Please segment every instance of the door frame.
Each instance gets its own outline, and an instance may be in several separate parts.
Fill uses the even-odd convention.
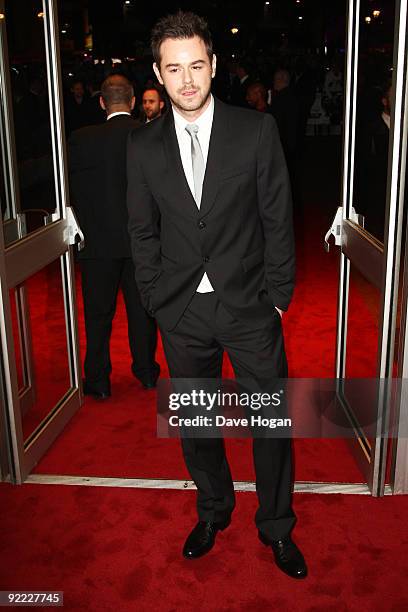
[[[5,396],[5,423],[9,441],[10,464],[9,468],[11,481],[18,484],[23,482],[32,469],[81,405],[83,401],[76,306],[74,261],[71,243],[71,217],[68,213],[69,202],[63,112],[62,81],[60,60],[57,0],[43,0],[45,46],[55,191],[59,219],[30,234],[26,235],[9,245],[5,245],[3,227],[0,231],[0,327]],[[30,436],[24,441],[22,427],[22,417],[18,385],[9,291],[23,283],[29,277],[59,258],[61,267],[66,335],[69,363],[70,387]],[[2,61],[1,66],[1,110],[3,131],[3,151],[6,155],[5,161],[10,169],[8,191],[15,205],[14,212],[18,212],[18,171],[16,163],[14,128],[11,105],[11,87],[9,73],[5,12],[5,18],[0,20]],[[4,11],[4,0],[0,1],[0,10]]]
[[[400,172],[405,166],[407,118],[406,114],[407,96],[406,88],[407,84],[406,58],[407,54],[407,0],[396,0],[394,37],[392,103],[386,206],[385,237],[384,246],[363,228],[349,219],[352,215],[354,181],[355,141],[360,9],[360,0],[348,0],[347,39],[347,65],[345,79],[344,137],[343,146],[342,224],[339,283],[335,374],[338,381],[338,396],[346,412],[353,413],[344,391],[344,380],[346,375],[347,339],[347,326],[351,262],[372,283],[381,290],[381,307],[377,373],[378,384],[376,434],[371,445],[360,427],[355,428],[356,440],[350,440],[352,451],[364,473],[373,496],[384,496],[388,445],[388,438],[385,432],[389,423],[395,343],[396,318],[401,251],[401,239],[403,215],[405,173]]]

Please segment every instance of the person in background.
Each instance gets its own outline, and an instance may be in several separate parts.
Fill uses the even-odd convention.
[[[145,311],[142,305],[136,283],[127,229],[128,217],[126,205],[126,143],[129,132],[140,125],[130,117],[135,103],[132,86],[126,77],[117,74],[108,77],[102,84],[100,103],[108,118],[104,124],[84,128],[73,132],[69,140],[69,165],[71,196],[85,239],[85,248],[80,253],[87,347],[84,366],[85,375],[84,392],[99,399],[107,399],[111,394],[110,374],[112,370],[109,345],[118,291],[122,289],[127,313],[129,345],[132,357],[131,371],[147,390],[155,387],[160,369],[155,360],[157,338],[156,323]]]
[[[233,63],[233,67],[235,72],[235,76],[232,83],[230,101],[232,105],[248,108],[248,104],[246,98],[248,87],[254,80],[250,73],[250,69],[249,60],[242,58]]]
[[[273,94],[270,107],[270,110],[277,123],[282,144],[288,165],[292,162],[297,149],[298,135],[299,107],[298,102],[290,87],[290,75],[288,71],[283,69],[279,69],[274,73],[273,86]]]
[[[260,82],[256,82],[249,85],[246,96],[246,99],[250,107],[251,107],[260,112],[270,112],[270,108],[267,102],[268,93],[264,85]]]
[[[270,107],[270,111],[276,121],[289,172],[295,206],[299,203],[298,174],[297,168],[299,137],[299,105],[298,101],[290,87],[290,75],[288,71],[284,69],[279,69],[274,73],[273,84],[273,94]]]
[[[66,100],[65,108],[66,130],[68,135],[75,130],[79,129],[88,125],[89,123],[87,100],[84,84],[81,80],[76,80],[71,84],[70,92]]]
[[[159,117],[162,113],[165,107],[165,103],[162,94],[157,87],[152,86],[145,90],[142,97],[142,104],[147,123]]]
[[[100,88],[100,81],[95,78],[88,81],[87,86],[87,90],[89,97],[87,100],[87,106],[86,110],[87,114],[87,125],[97,125],[106,122],[106,113],[103,109],[100,104],[101,89]]]

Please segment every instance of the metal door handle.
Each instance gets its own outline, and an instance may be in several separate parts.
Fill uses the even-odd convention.
[[[343,207],[338,207],[332,223],[330,228],[326,234],[324,239],[325,241],[325,248],[326,252],[329,252],[330,246],[329,240],[331,235],[333,235],[335,239],[335,246],[342,246],[342,235],[343,213]],[[364,216],[357,213],[353,207],[349,219],[360,226],[364,227]]]

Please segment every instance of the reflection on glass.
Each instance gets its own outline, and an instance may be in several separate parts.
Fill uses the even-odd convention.
[[[23,389],[27,384],[27,379],[26,372],[27,372],[25,360],[26,354],[23,345],[23,329],[21,317],[21,306],[20,295],[24,289],[20,288],[21,289],[15,289],[10,292],[10,303],[13,333],[15,354],[17,375],[18,387],[19,391]]]
[[[32,395],[33,400],[29,408],[25,405],[22,416],[24,439],[27,439],[70,388],[70,379],[66,332],[62,277],[60,262],[58,259],[28,279],[24,284],[26,296],[26,322],[16,317],[13,327],[14,342],[15,346],[19,345],[23,323],[28,328],[32,341],[31,351],[32,355],[32,378],[35,391]],[[15,288],[11,301],[15,303]]]
[[[408,204],[408,159],[405,159],[405,166],[406,170],[405,175],[404,199],[401,238],[401,262],[399,278],[397,305],[395,339],[394,358],[393,371],[393,375],[395,378],[402,369],[402,362],[404,351],[404,336],[402,328],[404,321],[404,303],[403,298],[406,288],[404,278],[407,274],[406,264],[408,259],[407,248],[407,226]]]
[[[393,51],[395,2],[390,2],[385,5],[379,16],[367,22],[364,17],[370,13],[371,3],[367,0],[361,2],[360,25],[358,85],[356,119],[356,148],[354,178],[354,206],[357,212],[365,216],[365,228],[378,239],[383,242],[385,221],[389,139],[391,107],[391,92]]]
[[[350,278],[348,324],[347,342],[346,377],[362,378],[377,377],[377,364],[378,344],[380,327],[381,293],[379,289],[365,279],[355,267],[351,266]]]
[[[378,347],[380,328],[381,304],[381,291],[368,281],[364,277],[355,267],[351,266],[350,276],[348,326],[346,353],[346,374],[345,391],[345,395],[350,406],[363,430],[365,430],[364,423],[375,423],[377,411],[377,385],[366,383],[364,395],[361,394],[361,385],[355,384],[355,379],[375,379],[377,375]]]
[[[14,0],[6,3],[6,27],[9,58],[11,90],[12,99],[20,197],[20,210],[7,212],[15,219],[18,212],[25,213],[25,232],[28,233],[44,226],[44,217],[55,211],[56,205],[49,107],[44,34],[44,18],[39,16],[38,2],[34,0]]]

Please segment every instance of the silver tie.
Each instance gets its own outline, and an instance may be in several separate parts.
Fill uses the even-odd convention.
[[[195,194],[194,196],[197,206],[200,207],[202,192],[205,170],[205,164],[203,155],[197,135],[199,128],[197,124],[188,124],[185,128],[191,138],[191,152]]]

